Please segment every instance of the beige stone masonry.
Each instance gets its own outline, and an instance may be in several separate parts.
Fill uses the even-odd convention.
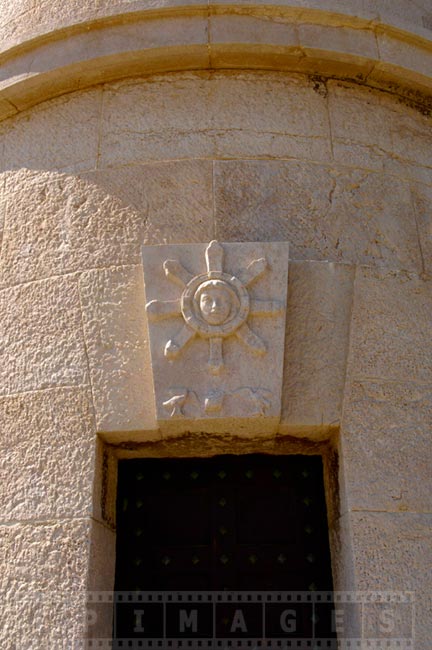
[[[430,29],[419,26],[429,25],[430,11],[408,3],[417,17],[413,19],[409,11],[401,12],[392,25],[394,18],[383,1],[384,14],[380,18],[380,9],[364,5],[360,12],[352,5],[341,7],[339,2],[322,3],[304,2],[291,5],[281,2],[271,5],[220,2],[208,6],[192,1],[182,6],[176,0],[170,5],[139,3],[81,7],[75,2],[68,11],[63,8],[55,18],[42,9],[43,4],[27,6],[22,15],[13,7],[11,21],[3,23],[4,34],[12,38],[4,40],[4,56],[0,64],[0,107],[3,111],[2,118],[8,117],[13,110],[19,112],[45,99],[110,80],[174,70],[231,68],[282,69],[309,74],[360,80],[372,86],[387,89],[418,102],[430,101],[432,90],[430,71],[431,50]],[[24,16],[25,26],[23,30],[18,20]],[[13,18],[17,19],[15,36]]]
[[[0,565],[9,569],[2,571],[0,577],[1,611],[2,625],[0,631],[0,644],[6,650],[17,648],[66,648],[65,640],[76,642],[85,637],[87,619],[85,602],[86,597],[90,534],[92,527],[90,519],[78,518],[53,520],[45,522],[0,525]]]
[[[429,278],[432,272],[432,234],[431,221],[432,219],[430,206],[432,205],[432,187],[417,183],[411,183],[411,189],[414,208],[418,227],[424,268],[423,270]]]
[[[361,93],[356,93],[353,88],[341,82],[329,81],[328,86],[329,117],[331,124],[333,153],[336,161],[351,167],[358,167],[395,174],[404,179],[422,180],[430,185],[432,179],[431,162],[432,133],[428,116],[412,112],[386,94],[366,89]],[[374,111],[369,109],[374,102]]]
[[[92,499],[92,485],[96,463],[95,446],[95,426],[92,400],[89,388],[57,388],[0,398],[0,425],[2,434],[0,438],[0,479],[1,521],[41,522],[58,518],[89,516],[93,514]]]
[[[328,437],[330,431],[339,425],[345,384],[346,360],[349,337],[349,327],[352,299],[354,270],[351,266],[339,264],[295,261],[290,263],[288,308],[287,315],[287,330],[285,342],[284,385],[282,401],[282,416],[279,430],[281,434],[313,436],[315,438]]]
[[[349,374],[351,379],[409,382],[429,385],[432,381],[432,361],[429,340],[429,332],[432,309],[432,293],[430,281],[413,274],[403,272],[379,270],[370,268],[359,268],[356,277],[350,341]]]
[[[139,250],[145,229],[145,220],[142,214],[138,214],[133,206],[125,206],[117,199],[96,185],[72,175],[55,174],[51,172],[37,174],[25,170],[9,175],[6,180],[5,201],[6,230],[4,234],[0,264],[0,287],[97,267],[135,263],[139,262]]]
[[[0,648],[7,650],[69,650],[87,637],[110,639],[111,611],[87,607],[85,590],[113,591],[117,458],[205,456],[230,453],[323,454],[335,588],[414,590],[416,599],[415,650],[430,650],[431,422],[432,365],[430,337],[432,307],[431,274],[432,134],[430,121],[432,8],[427,0],[295,0],[269,5],[266,0],[209,3],[173,0],[0,0],[0,368],[0,593]],[[257,315],[249,325],[270,347],[282,387],[280,424],[243,429],[235,416],[219,434],[190,433],[183,420],[172,438],[158,428],[147,327],[141,248],[205,244],[216,238],[227,246],[268,247],[270,242],[290,241],[286,328],[277,329],[280,345],[273,345],[271,321]],[[222,344],[226,361],[235,360],[237,373],[250,372],[248,348],[237,357],[239,342],[232,337]],[[264,275],[250,286],[251,297],[270,297],[281,288]],[[182,289],[162,275],[151,298],[163,300],[162,288],[178,299]],[[186,360],[199,346],[201,369],[208,363],[208,341],[199,338],[184,349]],[[182,408],[182,393],[167,395],[164,415]],[[167,322],[154,322],[164,345],[172,337]],[[267,376],[256,359],[254,379]],[[243,265],[231,260],[227,268],[235,274]],[[259,404],[266,395],[247,394]],[[178,378],[189,377],[179,364]]]
[[[305,85],[303,77],[289,76],[296,93],[286,94],[283,76],[252,75],[239,73],[231,75],[202,73],[202,75],[190,74],[172,78],[159,77],[154,85],[134,81],[107,86],[104,102],[100,164],[105,167],[134,162],[171,158],[216,157],[228,158],[247,157],[292,157],[322,160],[330,156],[330,138],[325,99],[315,92],[311,83]],[[124,123],[124,110],[128,110],[128,123]]]
[[[150,355],[148,343],[147,322],[145,316],[144,286],[141,266],[125,266],[91,271],[82,274],[79,282],[87,353],[89,360],[93,396],[96,415],[97,430],[111,441],[124,439],[128,432],[139,430],[146,431],[146,439],[160,438],[155,428],[153,384],[150,369]]]
[[[261,240],[283,238],[291,242],[292,259],[316,259],[408,269],[422,273],[422,256],[418,238],[416,218],[409,183],[365,170],[340,169],[333,166],[320,166],[300,161],[235,161],[215,163],[215,194],[216,234],[222,240]]]
[[[17,169],[50,170],[67,173],[94,168],[97,160],[98,138],[102,93],[100,88],[91,90],[83,94],[67,95],[56,100],[45,102],[30,113],[17,116],[13,122],[0,124],[0,131],[2,143],[0,159],[2,167],[10,170]]]
[[[80,174],[80,178],[84,180],[100,192],[114,197],[121,202],[128,212],[137,216],[134,231],[140,243],[151,245],[158,244],[210,241],[214,232],[212,191],[213,193],[213,166],[211,161],[187,160],[153,163],[142,165],[119,165],[117,160],[116,165],[111,168]],[[106,262],[112,262],[107,256]],[[147,103],[145,96],[143,100]]]
[[[3,0],[0,4],[0,27],[2,39],[9,46],[50,31],[82,24],[87,21],[120,15],[131,15],[132,19],[144,11],[150,13],[165,8],[173,9],[184,6],[183,0],[155,0],[149,5],[148,0],[76,0],[65,3],[60,0],[41,0],[36,3],[32,0]],[[336,25],[341,24],[357,25],[362,22],[377,24],[387,24],[427,38],[430,30],[431,9],[427,1],[396,0],[352,0],[324,0],[290,0],[276,4],[289,15],[296,19],[310,20],[326,11],[328,21]],[[234,6],[239,9],[250,6],[250,0],[238,0],[234,3],[230,0],[217,0],[212,7]],[[191,7],[204,7],[202,0],[188,0],[187,5]],[[255,7],[268,6],[268,0],[259,0],[254,3]]]
[[[0,339],[2,343],[0,350],[0,396],[54,387],[87,385],[89,380],[87,361],[84,344],[77,281],[71,277],[59,277],[44,281],[25,284],[6,289],[0,290],[0,312],[2,316],[0,328]]]
[[[342,424],[341,455],[344,472],[347,503],[350,510],[363,510],[397,512],[415,512],[432,513],[432,474],[430,470],[432,463],[431,435],[432,419],[432,384],[421,384],[402,382],[354,381],[345,398]]]
[[[394,634],[398,633],[396,625],[406,638],[414,637],[414,650],[427,650],[430,643],[430,623],[432,611],[432,604],[430,594],[430,575],[429,568],[432,562],[432,554],[430,541],[432,530],[432,514],[400,513],[376,513],[364,511],[351,513],[350,517],[354,544],[354,562],[357,590],[373,590],[412,591],[414,599],[414,617],[410,616],[411,609],[399,609],[399,616],[395,620]]]

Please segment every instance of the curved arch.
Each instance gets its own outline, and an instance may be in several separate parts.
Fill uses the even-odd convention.
[[[97,84],[124,78],[178,70],[257,69],[283,70],[315,75],[348,79],[396,93],[422,104],[428,110],[432,103],[432,42],[421,35],[365,19],[314,9],[301,10],[283,5],[191,5],[125,13],[91,20],[43,34],[11,47],[0,55],[0,118],[7,117],[47,99]]]

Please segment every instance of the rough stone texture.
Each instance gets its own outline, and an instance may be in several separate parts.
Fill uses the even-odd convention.
[[[91,529],[90,521],[85,519],[52,521],[38,524],[0,525],[0,568],[1,617],[0,644],[6,650],[14,650],[18,648],[54,648],[62,650],[73,647],[73,643],[83,638],[86,624],[85,593],[87,579],[88,551]]]
[[[432,512],[432,450],[431,439],[432,417],[432,384],[359,382],[353,383],[345,398],[343,415],[341,441],[341,463],[343,468],[347,506],[350,510],[395,511]]]
[[[98,432],[106,432],[144,430],[156,429],[152,378],[150,368],[147,327],[145,316],[144,285],[141,265],[90,271],[81,275],[80,286],[86,347],[89,360],[92,388]]]
[[[430,213],[432,177],[430,119],[387,93],[285,73],[178,73],[126,81],[65,97],[3,122],[0,128],[0,224],[5,223],[0,265],[2,401],[2,486],[4,521],[0,528],[2,607],[2,648],[68,648],[83,632],[85,599],[79,589],[112,589],[114,549],[113,516],[114,472],[104,466],[101,445],[95,461],[91,404],[87,403],[90,377],[98,430],[111,440],[125,440],[118,420],[127,419],[127,440],[158,439],[142,402],[150,392],[140,256],[141,243],[205,242],[215,235],[222,240],[290,240],[293,254],[288,321],[282,432],[312,438],[327,436],[340,421],[348,327],[352,325],[342,426],[341,519],[330,514],[336,584],[347,588],[417,588],[419,596],[417,650],[429,649],[430,615],[423,600],[430,582],[430,417],[431,362],[430,347]],[[144,448],[158,456],[224,453],[296,453],[296,442],[286,436],[250,440],[242,447],[231,431],[224,436],[188,435]],[[0,2],[0,32],[15,38],[56,21],[55,2]],[[424,2],[357,0],[343,10],[375,20],[387,12],[419,23],[431,10]],[[73,589],[76,599],[65,605],[25,604],[23,591]],[[62,25],[87,12],[86,2],[63,3],[57,15]],[[94,11],[144,8],[140,1],[107,3],[91,4]],[[110,636],[109,614],[90,633]],[[351,320],[353,264],[382,268],[357,268]],[[131,443],[118,452],[130,456],[142,453]],[[333,11],[340,10],[340,0],[324,0]],[[308,451],[322,449],[317,442],[303,442]],[[100,523],[78,519],[92,514]],[[108,468],[116,462],[109,453]]]
[[[351,166],[381,171],[396,175],[404,180],[411,178],[432,184],[432,166],[430,152],[432,144],[432,131],[429,118],[416,110],[396,101],[386,93],[366,89],[358,94],[353,87],[341,82],[329,81],[327,85],[329,90],[329,113],[331,124],[333,151],[336,161]]]
[[[281,432],[293,434],[297,432],[308,435],[315,429],[318,434],[326,435],[330,426],[339,425],[345,378],[354,271],[353,267],[341,264],[310,262],[290,262],[289,285],[285,347],[284,376],[282,407]]]
[[[108,15],[114,15],[132,11],[137,11],[181,4],[178,0],[155,0],[149,5],[148,0],[83,0],[65,3],[60,0],[13,0],[3,0],[0,4],[0,32],[3,40],[9,39],[18,41],[34,33],[50,31],[54,28],[82,22],[87,19]],[[342,8],[340,0],[290,0],[290,2],[280,2],[280,6],[303,9],[309,8],[345,14],[348,21],[351,16],[392,24],[414,32],[418,31],[422,33],[428,24],[427,18],[431,15],[431,7],[427,1],[411,0],[345,0]],[[201,0],[188,0],[188,5],[202,4]],[[218,4],[232,4],[227,0],[218,0]],[[237,4],[243,4],[245,0],[238,0]],[[263,0],[253,4],[266,4]]]
[[[66,388],[48,390],[0,398],[0,500],[2,504],[2,521],[31,521],[67,517],[91,515],[94,467],[95,463],[95,428],[91,395],[88,389]]]
[[[385,271],[368,268],[359,268],[356,275],[351,329],[350,354],[348,369],[350,376],[357,379],[406,381],[432,383],[432,354],[429,335],[430,321],[432,310],[432,294],[431,283],[413,274],[395,271]]]
[[[0,325],[0,395],[4,395],[52,387],[85,385],[88,381],[87,361],[84,346],[77,282],[72,276],[21,285],[0,291],[0,312],[3,316]]]
[[[152,85],[128,81],[108,86],[105,95],[102,127],[101,166],[170,158],[222,156],[230,158],[241,156],[294,157],[325,160],[330,154],[329,132],[325,98],[313,91],[313,83],[304,81],[301,77],[274,73],[252,75],[241,73],[224,74],[220,73],[180,74],[172,78],[154,77]],[[286,82],[288,78],[296,92],[287,92]],[[128,114],[128,121],[124,121],[125,110]]]
[[[111,602],[97,603],[101,592],[109,593],[113,591],[114,584],[116,538],[115,531],[100,523],[93,521],[92,526],[89,565],[90,570],[88,583],[89,595],[87,622],[88,620],[87,634],[88,638],[100,639],[104,638],[111,639],[113,612],[113,606]]]
[[[257,6],[244,6],[244,0],[239,0],[240,7],[225,6],[226,0],[206,8],[196,0],[184,5],[180,0],[156,1],[149,4],[142,1],[111,7],[95,2],[87,7],[61,7],[58,18],[51,13],[46,3],[32,1],[32,6],[23,12],[25,26],[12,24],[0,26],[4,51],[0,86],[2,118],[35,105],[41,101],[83,88],[123,78],[177,70],[240,69],[282,69],[314,75],[365,81],[370,85],[401,94],[414,101],[431,98],[432,86],[429,74],[430,13],[416,7],[416,21],[396,20],[397,29],[380,24],[380,13],[361,2],[364,11],[329,0],[324,7],[314,1],[291,4],[285,0],[271,6],[258,0]],[[26,47],[13,47],[27,40]],[[58,6],[57,0],[52,0],[50,5]]]
[[[136,212],[143,224],[140,232],[141,242],[147,244],[157,244],[210,241],[213,234],[212,167],[211,161],[198,161],[192,160],[140,165],[132,165],[84,174],[81,178],[102,192],[106,193],[118,200],[127,208]]]
[[[421,271],[422,261],[409,185],[399,180],[360,170],[348,170],[287,161],[238,161],[217,163],[215,173],[216,232],[219,239],[232,240],[270,240],[285,239],[291,243],[291,258],[327,260],[402,268]]]
[[[375,60],[379,58],[379,53],[374,33],[359,30],[355,31],[340,26],[334,27],[310,24],[301,24],[298,28],[298,32],[299,42],[305,52],[310,54],[319,55],[324,58],[329,58],[334,51],[342,52],[345,57],[361,61],[363,58]]]
[[[432,611],[430,592],[430,567],[432,563],[432,548],[430,542],[432,530],[432,514],[395,513],[375,513],[359,512],[350,515],[354,544],[355,569],[358,590],[378,590],[413,591],[415,599],[415,650],[427,650],[430,646],[430,623]]]
[[[288,263],[288,247],[287,243],[233,244],[213,242],[209,244],[153,247],[143,247],[143,262],[157,420],[163,432],[183,435],[185,430],[192,431],[226,432],[235,426],[236,434],[249,436],[274,432],[280,418]],[[206,289],[197,297],[201,287],[216,276],[220,285],[207,291],[208,311],[203,307],[202,298],[206,296]],[[191,286],[190,307],[186,297]],[[167,264],[172,271],[167,273]]]
[[[7,175],[5,195],[6,203],[6,224],[0,262],[0,282],[3,286],[90,268],[138,262],[140,242],[144,239],[144,216],[131,207],[126,207],[115,197],[91,183],[72,176],[49,173],[36,173],[22,171]]]
[[[30,169],[71,172],[95,168],[98,148],[98,128],[101,106],[101,89],[66,96],[62,98],[46,102],[31,110],[0,124],[0,137],[2,141],[2,154],[0,154],[0,171],[19,169],[23,167]]]
[[[419,237],[422,251],[424,270],[430,277],[432,271],[432,213],[431,209],[432,201],[432,187],[423,184],[413,183],[411,187],[414,207],[416,215],[419,233]]]

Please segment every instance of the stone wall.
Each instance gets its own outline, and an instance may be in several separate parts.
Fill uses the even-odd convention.
[[[423,77],[392,94],[388,84],[325,75],[329,57],[315,58],[314,70],[279,70],[200,69],[134,77],[127,65],[121,79],[104,82],[80,91],[75,75],[68,94],[42,102],[46,96],[58,94],[60,85],[38,87],[40,68],[20,86],[21,108],[5,90],[20,81],[8,73],[10,61],[31,51],[33,41],[18,47],[28,37],[44,47],[58,38],[45,39],[44,32],[63,29],[60,44],[82,23],[114,13],[142,11],[144,3],[80,3],[28,2],[0,3],[3,35],[14,53],[5,60],[3,104],[9,117],[0,123],[0,319],[1,496],[3,517],[0,526],[2,648],[71,648],[86,636],[86,589],[112,589],[115,538],[112,513],[115,490],[115,456],[153,453],[187,455],[262,448],[275,454],[288,443],[299,450],[325,449],[334,571],[337,588],[415,590],[417,599],[415,650],[427,650],[430,636],[431,495],[431,425],[432,351],[429,334],[432,309],[431,268],[432,129]],[[203,447],[200,439],[162,439],[155,420],[140,251],[142,244],[206,242],[214,238],[224,241],[289,241],[291,245],[282,417],[278,432],[263,442],[245,440],[242,447],[231,430]],[[359,11],[345,7],[345,21],[383,22],[416,35],[424,46],[431,10],[426,3],[374,3],[363,2]],[[327,2],[321,19],[334,29],[340,2]],[[242,56],[229,47],[230,64],[222,57],[220,67],[241,68]],[[261,34],[262,16],[257,28],[249,25],[242,41],[249,42]],[[339,456],[338,486],[329,465],[335,449]],[[265,50],[256,52],[254,68],[266,67]],[[109,635],[109,621],[102,621],[91,634]],[[95,49],[103,38],[95,27],[91,33]],[[298,6],[315,11],[317,3],[305,2]],[[352,33],[338,52],[350,49]]]

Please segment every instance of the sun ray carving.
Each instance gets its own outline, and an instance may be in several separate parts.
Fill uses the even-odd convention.
[[[278,314],[285,306],[278,301],[250,299],[247,288],[263,274],[268,266],[265,258],[256,259],[235,275],[223,272],[224,251],[222,246],[216,241],[212,241],[207,247],[205,254],[207,272],[194,276],[177,260],[166,260],[163,265],[166,277],[183,289],[181,296],[178,300],[163,301],[153,300],[145,306],[150,320],[183,317],[183,326],[166,344],[164,350],[165,357],[170,360],[176,359],[191,340],[197,336],[209,340],[209,352],[208,369],[213,374],[218,374],[224,369],[223,348],[223,339],[233,335],[239,340],[253,353],[259,355],[265,354],[267,350],[265,342],[252,330],[246,322],[249,316],[264,316]]]

